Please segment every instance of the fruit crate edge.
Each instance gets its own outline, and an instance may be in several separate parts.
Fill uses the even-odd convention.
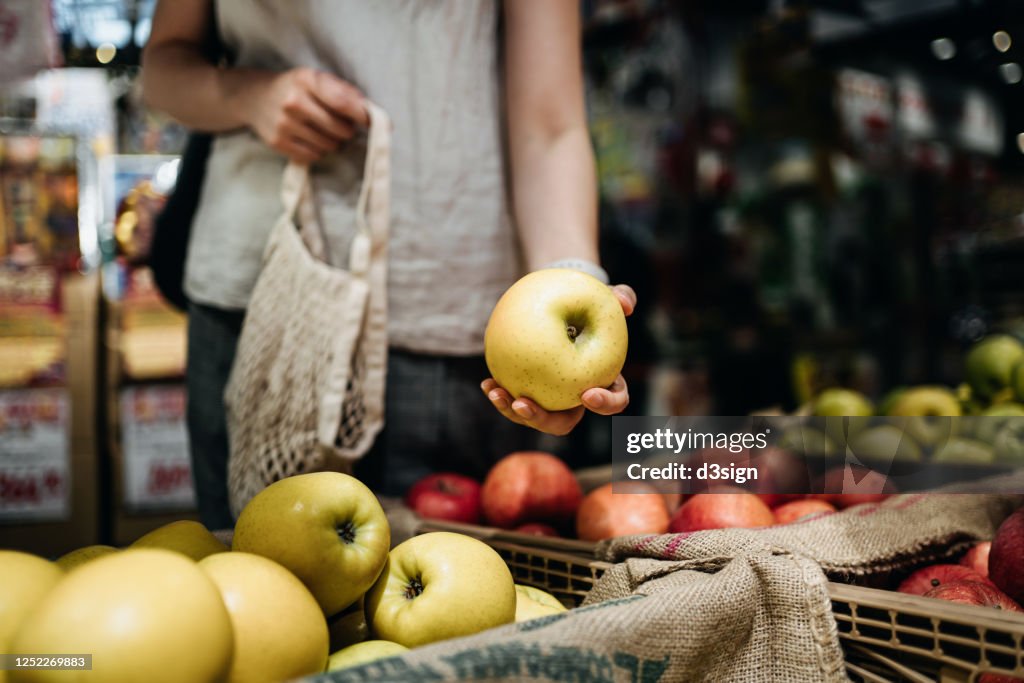
[[[985,672],[1024,678],[1024,615],[1010,614],[989,609],[882,590],[829,582],[828,589],[841,643],[845,650],[848,673],[856,680],[888,680],[900,678],[913,681],[972,680]],[[507,563],[516,582],[547,590],[570,607],[578,606],[611,563],[592,559],[594,543],[531,536],[479,526],[422,520],[416,532],[449,531],[471,535],[493,547]]]

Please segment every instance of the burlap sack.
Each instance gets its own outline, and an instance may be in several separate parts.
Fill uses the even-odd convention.
[[[823,575],[811,561],[795,556],[764,553],[725,563],[679,563],[637,559],[618,565],[601,579],[584,606],[562,614],[499,628],[471,637],[447,641],[412,651],[407,655],[325,675],[315,680],[340,682],[458,680],[489,681],[541,680],[546,681],[845,681],[842,652],[838,644]]]
[[[593,588],[584,606],[565,614],[496,629],[475,636],[439,643],[404,655],[316,678],[323,681],[522,680],[568,681],[846,681],[842,653],[826,587],[827,577],[860,581],[951,557],[976,540],[992,538],[999,523],[1022,502],[1018,495],[907,495],[790,525],[756,530],[735,529],[614,539],[598,546],[598,557],[616,563]]]
[[[813,518],[788,525],[758,529],[728,529],[711,532],[624,537],[604,542],[598,546],[597,557],[614,563],[633,556],[686,561],[720,559],[768,552],[797,554],[815,561],[830,578],[845,582],[859,582],[951,557],[979,539],[991,539],[1000,522],[1021,504],[1021,496],[1010,494],[908,494],[891,498],[882,503],[857,506],[842,513]]]

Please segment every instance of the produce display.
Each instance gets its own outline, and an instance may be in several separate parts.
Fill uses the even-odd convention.
[[[814,424],[803,424],[781,437],[779,445],[810,455],[835,455],[847,448],[856,456],[865,460],[981,465],[1024,465],[1024,420],[1014,419],[1024,416],[1024,345],[1010,335],[994,335],[982,339],[969,349],[964,358],[965,382],[956,387],[930,385],[895,388],[876,405],[859,392],[842,388],[827,388],[811,401],[805,410],[818,419]],[[875,416],[887,417],[884,423],[876,423],[869,418]]]
[[[553,595],[530,586],[516,585],[505,561],[488,544],[466,535],[444,532],[424,533],[390,548],[390,526],[377,497],[354,477],[328,472],[296,476],[275,483],[253,498],[241,514],[229,548],[198,522],[177,521],[144,535],[125,549],[94,545],[74,550],[54,562],[19,551],[0,551],[0,652],[93,654],[91,681],[279,681],[356,666],[440,640],[470,635],[501,625],[555,614],[566,609]],[[2,682],[64,680],[67,671],[15,670],[0,673]],[[441,507],[459,516],[461,508]]]

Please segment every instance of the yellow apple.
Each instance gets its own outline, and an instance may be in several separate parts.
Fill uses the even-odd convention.
[[[216,586],[194,562],[176,552],[160,549],[130,549],[91,561],[71,572],[48,593],[27,616],[11,643],[11,652],[50,654],[91,654],[93,671],[74,680],[92,680],[113,683],[144,681],[151,683],[209,682],[222,681],[230,668],[233,649],[232,624]],[[11,681],[65,681],[73,678],[66,671],[11,671]]]
[[[309,589],[327,616],[338,614],[357,600],[371,587],[383,569],[390,545],[390,529],[385,513],[373,492],[354,477],[336,472],[319,472],[294,476],[275,482],[252,498],[240,514],[233,536],[233,549],[258,554],[278,562],[298,577]]]
[[[323,672],[328,654],[328,636],[326,620],[318,604],[305,586],[283,566],[261,556],[240,552],[213,554],[198,564],[217,586],[230,616],[234,635],[234,655],[227,681],[231,683],[273,683]]]
[[[551,594],[534,587],[516,584],[516,606],[515,621],[518,622],[540,617],[556,614],[567,611],[566,607]]]
[[[130,547],[137,548],[159,548],[176,551],[196,561],[200,560],[212,554],[229,551],[227,546],[219,540],[204,526],[198,522],[190,520],[179,520],[163,526],[144,535],[132,543]]]
[[[64,576],[62,569],[52,562],[28,553],[9,550],[0,550],[0,653],[18,652],[8,647],[15,632],[26,616],[34,607]],[[6,672],[0,670],[0,683],[4,682]]]
[[[383,572],[366,597],[366,613],[371,632],[376,638],[396,642],[410,648],[446,639],[469,635],[514,621],[516,606],[516,593],[511,573],[501,556],[488,545],[470,536],[447,532],[434,532],[416,536],[400,544],[391,551]]]
[[[56,560],[56,564],[66,571],[68,571],[80,565],[103,556],[120,551],[112,546],[102,545],[90,545],[70,551]]]
[[[371,640],[351,645],[331,654],[328,661],[327,671],[335,671],[365,664],[381,659],[403,654],[409,649],[395,642],[380,640]]]
[[[327,621],[330,645],[330,651],[335,652],[357,643],[365,641],[369,638],[369,631],[365,615],[365,599],[361,596],[358,601],[340,613],[330,617]]]
[[[514,397],[528,397],[545,409],[550,411],[569,409],[581,404],[581,394],[588,388],[609,386],[618,376],[625,362],[628,340],[626,321],[620,302],[608,287],[595,278],[575,270],[554,268],[535,271],[523,277],[505,292],[494,308],[485,331],[485,360],[494,379]]]

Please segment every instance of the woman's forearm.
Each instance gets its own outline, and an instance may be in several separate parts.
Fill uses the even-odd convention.
[[[249,125],[253,102],[256,91],[267,84],[274,75],[270,72],[248,69],[222,69],[210,63],[194,44],[183,42],[166,42],[146,49],[144,56],[142,75],[143,98],[148,106],[166,113],[187,127],[210,132],[224,132]]]
[[[504,4],[506,39],[506,97],[513,206],[526,266],[532,270],[563,259],[580,259],[598,262],[596,176],[584,105],[580,36],[579,3],[573,0],[518,0]]]
[[[514,209],[527,268],[532,270],[563,259],[583,259],[598,263],[596,178],[593,153],[587,129],[580,125],[550,134],[523,135],[524,139],[516,141],[511,152]]]

